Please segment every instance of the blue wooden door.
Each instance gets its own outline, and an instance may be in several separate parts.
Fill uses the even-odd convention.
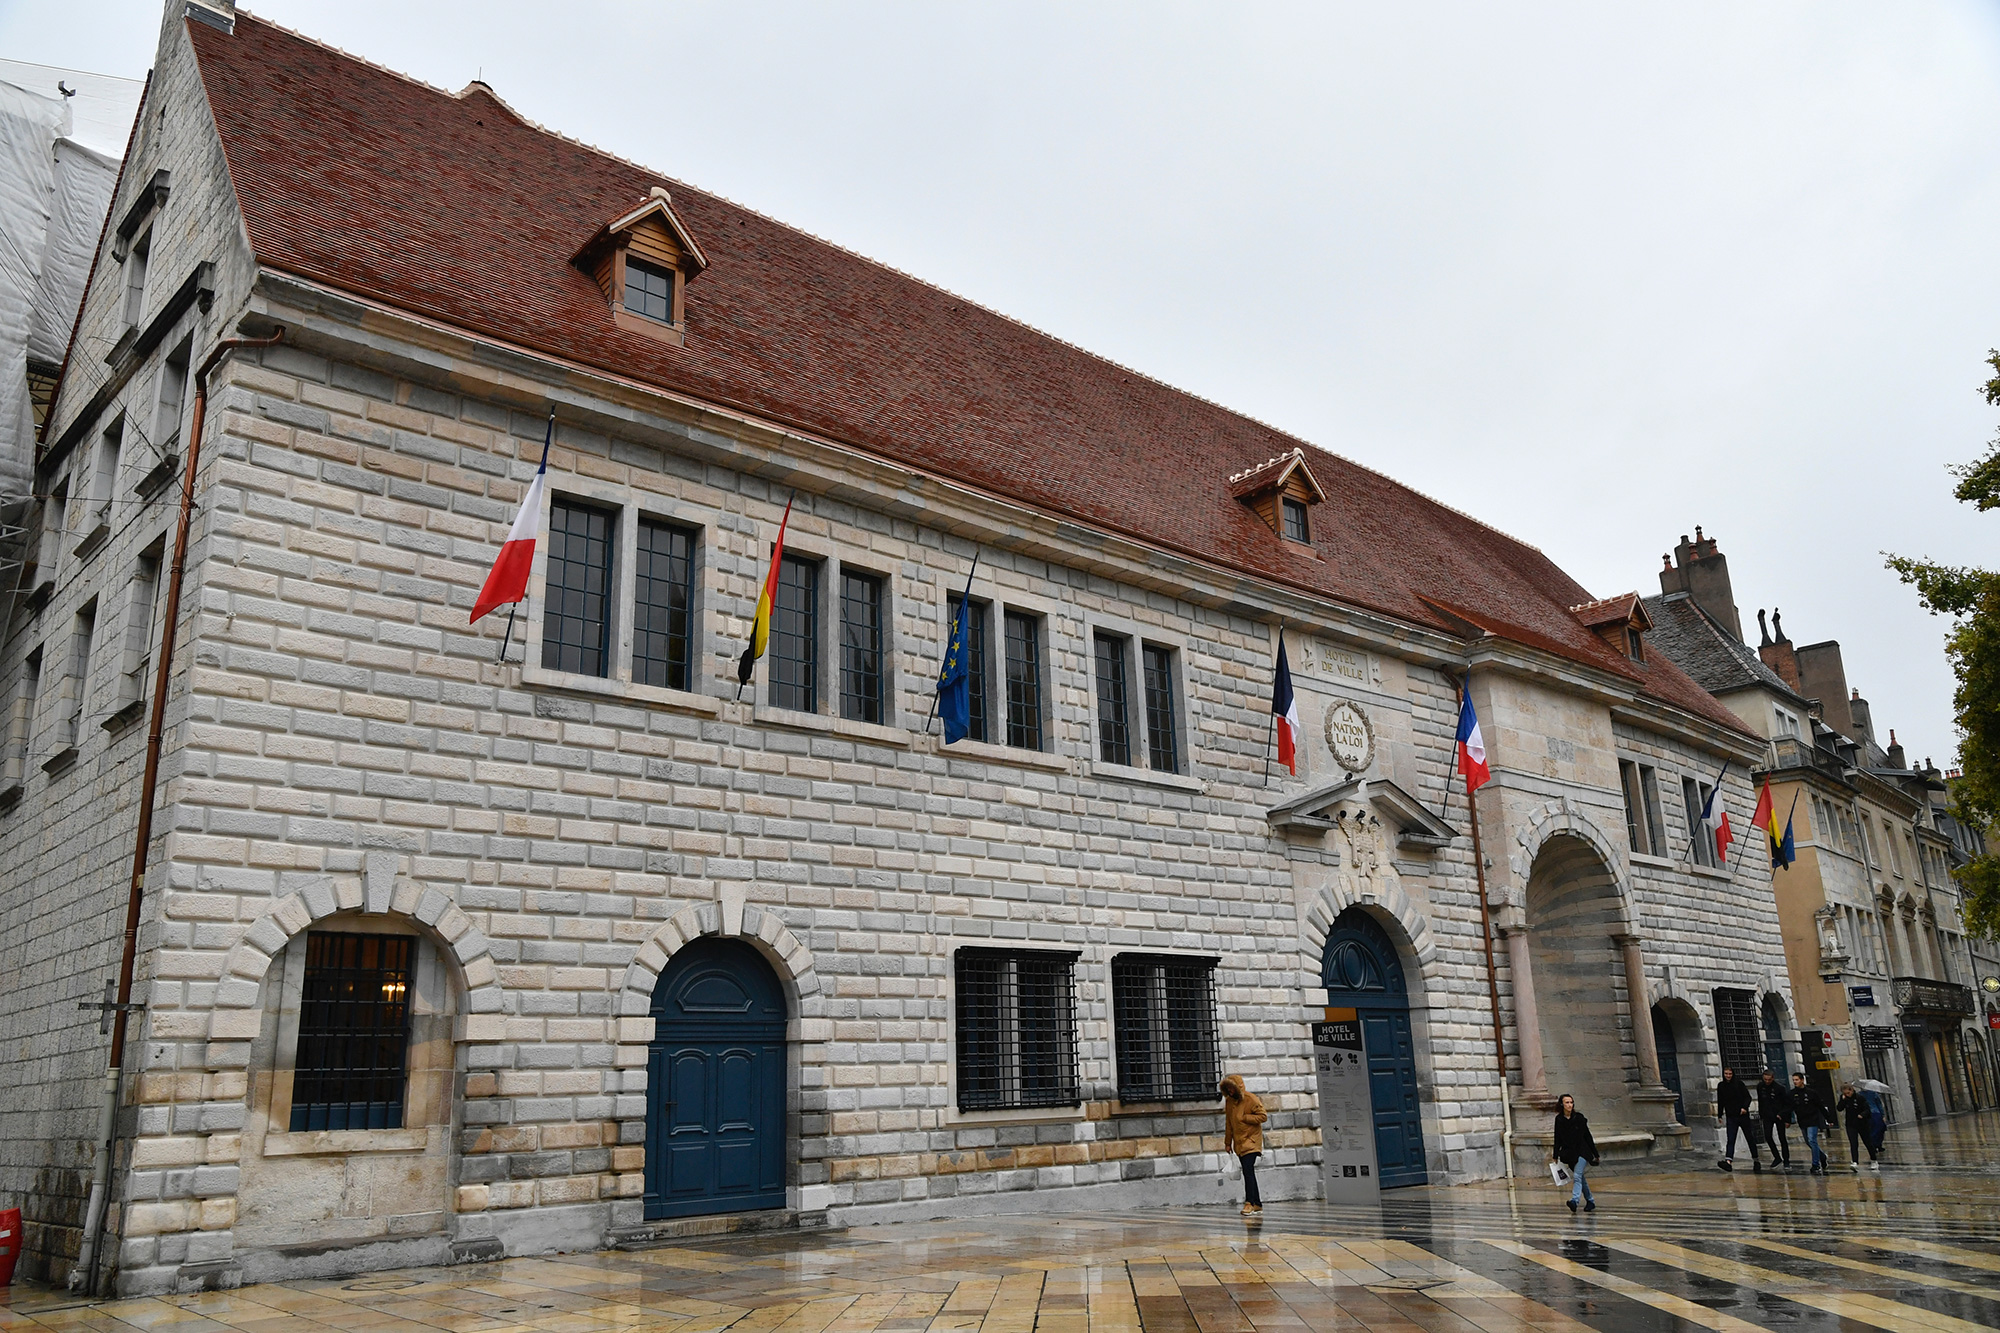
[[[1675,1094],[1674,1113],[1677,1121],[1685,1125],[1686,1120],[1676,1039],[1671,1020],[1656,1007],[1651,1014],[1656,1049],[1658,1056],[1662,1084]]]
[[[649,1054],[645,1213],[649,1219],[782,1207],[785,1201],[785,1010],[782,986],[756,950],[737,940],[698,940],[675,955],[655,987],[652,1006],[657,1028]]]
[[[1329,1005],[1355,1008],[1361,1022],[1368,1066],[1380,1185],[1385,1188],[1428,1183],[1416,1057],[1404,976],[1392,941],[1374,919],[1358,909],[1347,909],[1333,924],[1322,959],[1322,984],[1327,988]]]

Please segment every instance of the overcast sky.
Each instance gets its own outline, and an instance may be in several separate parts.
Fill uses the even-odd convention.
[[[2000,522],[1952,502],[1946,465],[1978,456],[2000,418],[1978,395],[1987,348],[1999,344],[2000,10],[1969,4],[1278,6],[587,4],[260,0],[260,15],[454,91],[479,74],[528,118],[779,218],[1381,470],[1542,548],[1596,595],[1657,590],[1660,555],[1699,523],[1723,544],[1749,634],[1759,606],[1779,605],[1795,641],[1841,640],[1849,676],[1917,758],[1954,752],[1943,629],[1882,566],[1881,550],[1992,564]],[[152,0],[0,0],[0,53],[133,77],[149,67],[161,10]]]

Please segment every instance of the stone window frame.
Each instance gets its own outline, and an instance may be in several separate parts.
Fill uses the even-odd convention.
[[[463,1101],[459,1046],[453,1027],[465,1010],[464,987],[447,957],[452,952],[409,919],[343,911],[315,921],[286,941],[265,980],[259,1032],[251,1047],[245,1151],[265,1158],[363,1153],[398,1153],[425,1150],[434,1131],[452,1132],[459,1120]],[[415,960],[409,998],[410,1037],[406,1053],[403,1125],[396,1129],[290,1130],[292,1085],[308,938],[314,933],[389,934],[415,939]]]
[[[1622,806],[1625,816],[1629,842],[1635,832],[1644,832],[1648,846],[1628,848],[1631,856],[1635,860],[1671,863],[1666,850],[1660,845],[1668,840],[1665,816],[1658,792],[1658,764],[1621,756],[1616,760],[1619,766]]]
[[[911,675],[901,667],[912,645],[900,622],[902,611],[914,605],[893,563],[871,553],[865,541],[866,532],[856,529],[856,536],[865,540],[849,540],[836,533],[787,532],[784,555],[814,561],[820,568],[814,645],[819,663],[815,707],[810,713],[774,705],[768,701],[768,662],[761,662],[751,688],[755,695],[754,715],[758,721],[907,746],[928,711],[911,716],[899,695]],[[840,590],[843,571],[880,579],[883,597],[881,651],[883,671],[881,721],[875,724],[841,716],[840,679]],[[748,606],[752,608],[769,567],[770,543],[759,547],[753,585],[748,591]],[[916,680],[934,684],[935,674],[918,671]],[[744,643],[739,637],[733,648],[739,656]]]
[[[1194,764],[1194,733],[1189,709],[1185,667],[1190,635],[1106,611],[1085,612],[1083,630],[1085,674],[1084,693],[1090,708],[1085,750],[1086,770],[1095,776],[1190,791],[1202,791],[1203,785],[1188,775]],[[1123,765],[1102,760],[1098,742],[1096,645],[1101,635],[1121,640],[1120,649],[1125,655],[1126,713],[1131,763]],[[1145,696],[1143,654],[1144,647],[1163,649],[1169,653],[1173,682],[1177,769],[1171,770],[1152,769],[1150,724]]]
[[[524,647],[521,663],[523,685],[614,698],[625,703],[714,716],[720,713],[720,684],[712,669],[719,637],[715,510],[652,491],[571,473],[553,477],[543,500],[542,531],[547,533],[550,514],[559,497],[604,508],[616,514],[612,563],[612,625],[609,669],[600,677],[542,667],[542,635],[545,622],[548,543],[538,542],[525,611]],[[664,523],[687,530],[691,534],[690,689],[685,691],[636,682],[633,658],[638,533],[641,522]]]
[[[946,1128],[972,1128],[1027,1123],[1079,1123],[1087,1120],[1090,1106],[1089,1028],[1100,1007],[1086,993],[1088,957],[1059,941],[976,938],[952,941],[947,951],[943,976],[947,1074],[942,1119]],[[1074,1011],[1074,1054],[1078,1074],[1079,1104],[1072,1106],[960,1110],[957,1095],[959,1060],[958,985],[957,953],[962,949],[1061,954],[1070,956]]]
[[[1133,948],[1111,952],[1106,964],[1108,1017],[1110,1030],[1115,1113],[1130,1113],[1129,1108],[1159,1106],[1186,1108],[1189,1103],[1220,1103],[1218,1087],[1222,1065],[1222,1033],[1217,976],[1222,958],[1213,953]],[[1207,1002],[1206,1033],[1210,1066],[1200,1094],[1183,1097],[1170,1095],[1164,1098],[1125,1100],[1125,1043],[1121,1028],[1119,975],[1121,959],[1153,965],[1155,970],[1149,984],[1156,993],[1164,990],[1164,967],[1173,964],[1199,965],[1204,975]],[[1157,1062],[1170,1045],[1170,1032],[1153,1031],[1150,1021],[1154,1014],[1148,1012],[1149,1057]]]

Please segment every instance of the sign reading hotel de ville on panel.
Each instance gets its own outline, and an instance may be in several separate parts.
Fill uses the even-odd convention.
[[[1367,770],[1373,759],[1375,745],[1371,723],[1365,712],[1351,702],[1343,700],[1329,705],[1324,713],[1324,731],[1327,744],[1337,762],[1349,773],[1361,773]]]
[[[1375,1202],[1379,1194],[1372,1099],[1363,1034],[1356,1009],[1327,1008],[1328,1021],[1311,1024],[1322,1140],[1322,1181],[1325,1201],[1332,1203]]]
[[[1306,636],[1299,641],[1296,670],[1305,674],[1324,677],[1372,688],[1380,685],[1381,678],[1380,664],[1370,654],[1342,647],[1322,639]]]

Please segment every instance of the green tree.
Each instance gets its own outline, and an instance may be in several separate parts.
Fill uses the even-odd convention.
[[[1953,815],[1972,827],[2000,831],[2000,573],[1975,567],[1942,565],[1927,560],[1890,556],[1887,565],[1915,588],[1922,604],[1933,613],[1953,617],[1945,648],[1956,677],[1954,708],[1960,735],[1958,765],[1964,775],[1954,786]],[[1956,871],[1968,930],[1977,935],[2000,937],[2000,853],[1991,850]],[[2000,439],[1995,439],[1979,461],[1950,470],[1958,479],[1954,497],[1983,511],[2000,508]],[[2000,408],[2000,350],[1991,350],[1986,362],[1997,373],[1981,387],[1989,404]]]

